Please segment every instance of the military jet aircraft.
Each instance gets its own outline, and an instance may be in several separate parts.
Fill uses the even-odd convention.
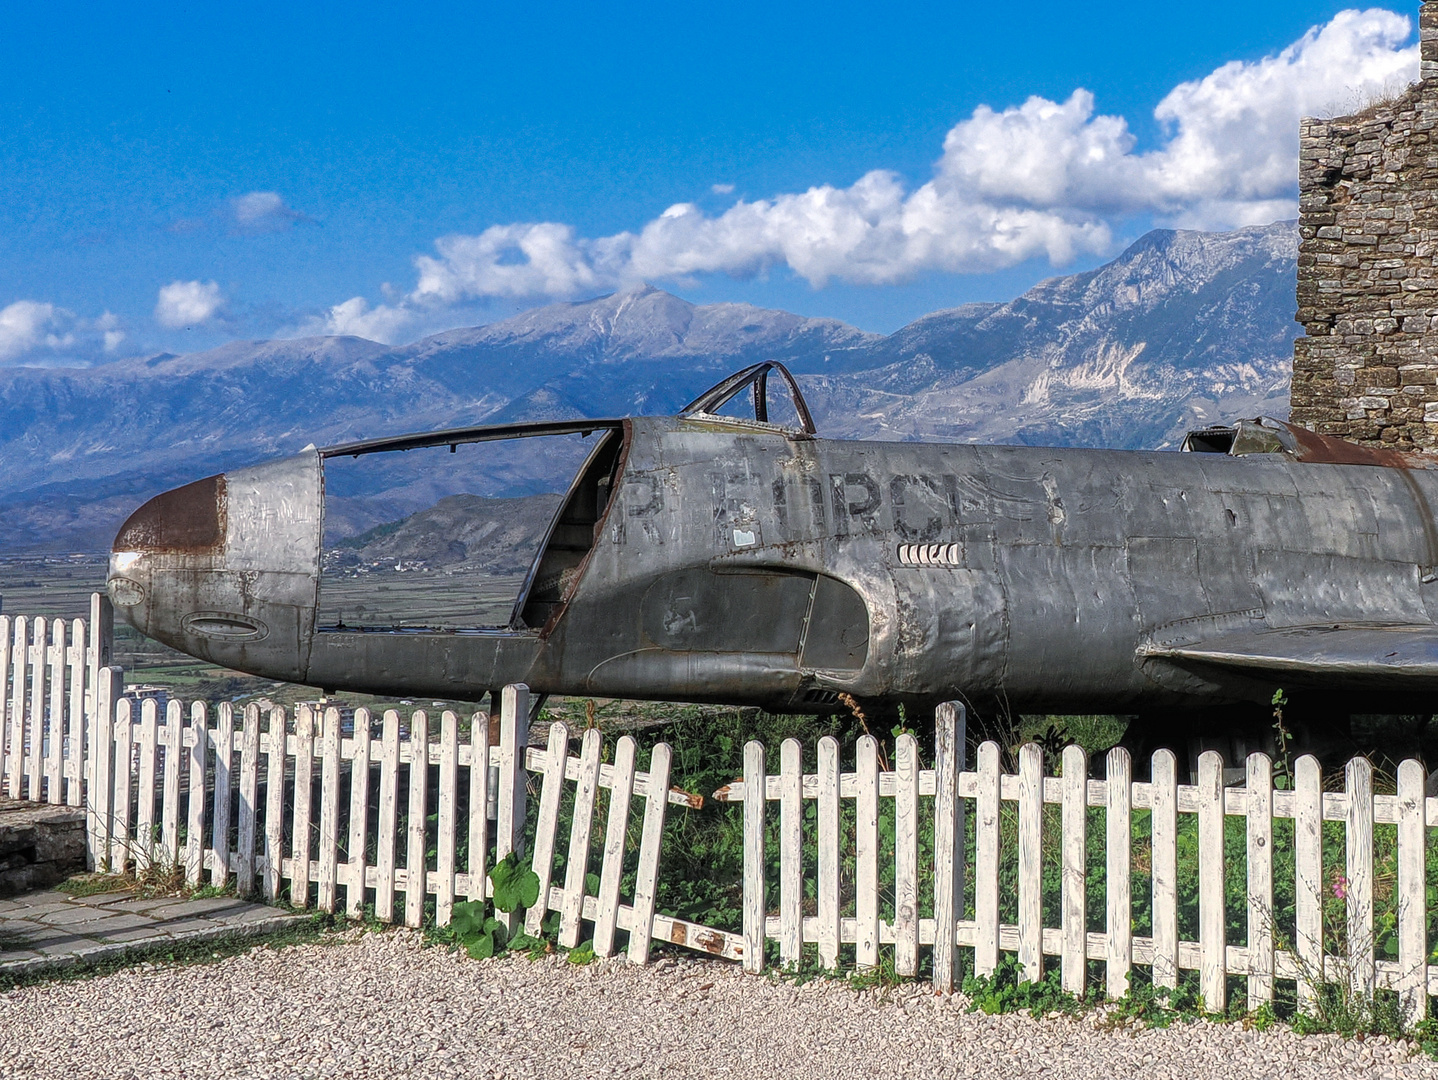
[[[331,446],[210,477],[154,497],[131,516],[115,538],[107,590],[122,617],[148,636],[225,667],[332,690],[477,700],[488,690],[520,680],[541,693],[744,704],[812,713],[967,699],[978,711],[1155,713],[1263,704],[1281,686],[1321,711],[1431,711],[1438,689],[1438,477],[1427,458],[1362,447],[1263,418],[1190,434],[1181,453],[821,439],[794,378],[773,361],[731,375],[674,416],[544,421],[430,432]],[[532,459],[562,467],[564,483],[524,489]],[[466,453],[496,449],[498,466],[462,474]],[[381,478],[365,486],[344,470],[364,467]],[[563,443],[569,456],[534,449]]]

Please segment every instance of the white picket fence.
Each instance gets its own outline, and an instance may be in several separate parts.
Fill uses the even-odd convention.
[[[1148,782],[1135,782],[1126,750],[1108,752],[1104,780],[1090,780],[1087,754],[1077,746],[1063,751],[1061,776],[1046,776],[1040,747],[1020,748],[1017,775],[1002,774],[1000,747],[984,742],[973,771],[965,770],[964,710],[953,703],[939,708],[933,769],[922,769],[914,737],[898,738],[893,770],[881,769],[879,744],[866,736],[854,746],[855,772],[841,772],[838,742],[819,740],[816,773],[803,773],[803,746],[785,741],[777,775],[767,775],[762,744],[745,746],[743,777],[714,796],[743,806],[743,933],[718,930],[655,913],[660,847],[667,805],[703,802],[669,787],[670,748],[660,743],[640,773],[633,739],[623,736],[606,764],[598,730],[584,732],[576,755],[564,724],[551,725],[547,748],[528,747],[529,691],[506,687],[498,720],[444,711],[432,736],[428,714],[385,711],[378,723],[361,708],[346,735],[338,710],[233,708],[128,701],[110,657],[109,608],[95,596],[89,621],[0,617],[0,781],[10,797],[86,806],[91,865],[116,870],[179,867],[192,885],[212,884],[328,911],[365,912],[419,926],[432,896],[436,922],[448,923],[454,901],[488,896],[488,867],[524,844],[530,773],[540,778],[531,865],[540,879],[542,903],[505,921],[537,930],[547,910],[559,913],[561,943],[576,945],[590,922],[596,953],[612,954],[617,930],[629,931],[629,958],[643,963],[655,938],[763,968],[769,940],[784,964],[799,963],[805,943],[832,969],[848,944],[858,968],[874,967],[888,947],[899,975],[917,974],[922,948],[930,949],[935,987],[953,988],[960,948],[973,949],[973,970],[985,975],[1010,951],[1031,980],[1056,956],[1065,988],[1083,990],[1090,961],[1102,961],[1109,995],[1124,994],[1134,965],[1148,966],[1155,985],[1174,986],[1182,970],[1194,970],[1209,1009],[1224,1007],[1229,976],[1246,977],[1249,1007],[1273,999],[1275,979],[1293,979],[1302,1000],[1312,1000],[1317,980],[1350,982],[1360,991],[1395,989],[1415,1019],[1438,990],[1438,965],[1429,964],[1426,844],[1438,820],[1438,798],[1426,797],[1423,765],[1403,762],[1393,795],[1375,794],[1371,765],[1362,757],[1347,763],[1343,791],[1327,791],[1317,760],[1297,759],[1291,790],[1275,790],[1270,759],[1251,754],[1243,787],[1224,787],[1220,755],[1202,754],[1195,785],[1180,784],[1173,754],[1155,753]],[[1396,825],[1395,925],[1397,959],[1376,956],[1374,829]],[[1232,816],[1245,821],[1246,931],[1242,945],[1226,940],[1224,822]],[[1274,822],[1293,820],[1293,947],[1280,949],[1274,916]],[[1197,941],[1179,935],[1179,814],[1197,818]],[[1151,935],[1133,934],[1134,811],[1150,813]],[[1089,930],[1087,850],[1090,808],[1103,808],[1105,842],[1103,931]],[[1042,897],[1044,834],[1056,824],[1061,866],[1058,926],[1045,925]],[[766,902],[766,816],[768,801],[778,802],[778,910]],[[1016,922],[1000,922],[1000,869],[1006,853],[1016,865]],[[621,903],[629,823],[636,813],[642,822],[632,898]],[[1343,865],[1323,865],[1323,821],[1343,823]],[[1335,879],[1343,882],[1343,926],[1324,928],[1323,907]],[[1003,803],[1014,804],[1017,827],[1007,854],[1000,822]],[[816,843],[805,846],[804,800],[814,800]],[[933,879],[928,915],[920,916],[919,881]],[[880,817],[893,822],[893,839],[881,847]],[[880,860],[892,861],[892,886],[881,885]],[[595,820],[602,791],[608,805],[602,829]],[[566,848],[558,830],[565,813],[571,822]],[[599,865],[598,888],[587,887],[594,858]],[[552,880],[563,853],[563,882]]]
[[[617,930],[628,930],[627,957],[646,963],[654,937],[721,955],[736,955],[730,935],[654,913],[660,846],[667,804],[702,805],[702,799],[669,788],[670,748],[661,742],[652,750],[649,772],[636,771],[636,743],[627,735],[617,740],[614,763],[600,763],[600,731],[585,731],[578,756],[570,754],[571,735],[562,721],[550,724],[547,751],[528,746],[529,693],[523,685],[505,687],[496,729],[483,711],[463,722],[455,712],[443,711],[435,738],[426,712],[384,711],[376,738],[368,709],[355,710],[352,734],[344,735],[339,709],[298,706],[292,720],[284,708],[210,706],[169,701],[163,721],[155,701],[117,701],[119,670],[111,667],[100,675],[101,716],[114,701],[110,737],[93,743],[92,847],[95,865],[117,873],[181,867],[189,885],[210,884],[331,913],[339,909],[356,918],[371,904],[375,919],[420,927],[432,896],[434,922],[447,926],[456,900],[483,900],[494,892],[487,870],[524,843],[528,772],[542,777],[531,861],[544,903],[500,918],[537,934],[546,911],[559,911],[559,943],[576,947],[588,922],[596,955],[612,955]],[[630,820],[636,799],[644,802],[633,901],[620,902]],[[572,816],[562,886],[552,883],[562,803]],[[587,888],[591,842],[603,838],[598,889]],[[603,832],[595,831],[594,813],[600,789],[610,792]]]
[[[1041,977],[1046,957],[1059,956],[1062,986],[1075,993],[1085,990],[1087,962],[1104,961],[1108,995],[1125,994],[1133,965],[1149,966],[1155,985],[1175,987],[1180,970],[1196,970],[1207,1008],[1224,1008],[1229,975],[1246,976],[1249,1008],[1273,1000],[1275,979],[1295,979],[1301,1001],[1312,1001],[1317,980],[1351,982],[1358,991],[1396,990],[1410,1019],[1425,1016],[1427,994],[1438,994],[1438,966],[1430,965],[1425,845],[1438,820],[1438,798],[1425,797],[1425,769],[1415,760],[1399,766],[1396,795],[1374,794],[1372,766],[1362,757],[1347,763],[1344,791],[1326,791],[1317,759],[1297,759],[1292,790],[1275,790],[1272,761],[1263,753],[1248,756],[1245,786],[1224,788],[1222,757],[1211,751],[1200,756],[1196,785],[1178,784],[1176,757],[1167,750],[1154,754],[1150,782],[1134,782],[1127,750],[1108,751],[1105,780],[1090,780],[1088,755],[1077,745],[1063,750],[1061,776],[1044,776],[1043,750],[1032,743],[1019,749],[1017,776],[1000,773],[1001,747],[990,741],[979,746],[975,772],[962,769],[964,709],[950,704],[939,709],[934,769],[919,769],[917,743],[910,734],[898,737],[894,771],[880,771],[875,739],[857,740],[855,773],[839,772],[839,744],[829,737],[818,741],[816,774],[802,774],[800,743],[785,741],[778,775],[766,775],[764,746],[752,741],[745,749],[744,779],[714,794],[719,801],[743,802],[745,843],[744,936],[750,970],[760,969],[764,939],[777,940],[782,963],[797,963],[804,943],[815,943],[823,966],[835,967],[841,943],[853,943],[857,967],[875,966],[881,945],[892,945],[895,970],[904,976],[916,973],[920,946],[932,947],[934,984],[945,991],[952,986],[956,947],[972,947],[975,972],[991,974],[1002,951],[1017,953],[1025,979]],[[1374,824],[1396,824],[1396,959],[1378,959],[1374,920]],[[1226,941],[1224,817],[1242,817],[1246,830],[1246,944]],[[1293,949],[1276,948],[1274,908],[1274,821],[1294,820],[1295,930]],[[1180,814],[1197,815],[1198,941],[1179,939],[1178,823]],[[1133,811],[1151,812],[1152,935],[1132,933]],[[1041,889],[1045,803],[1060,806],[1061,916],[1057,927],[1044,926]],[[1104,808],[1106,907],[1103,932],[1088,931],[1087,833],[1090,807]],[[999,922],[1002,802],[1017,804],[1017,923]],[[934,918],[918,918],[920,799],[932,798],[933,834]],[[779,802],[779,910],[775,916],[764,909],[766,802]],[[852,869],[852,916],[840,915],[841,799],[855,801]],[[964,821],[974,820],[973,919],[952,917],[963,896]],[[1323,866],[1323,821],[1343,822],[1345,858],[1342,867]],[[1341,880],[1345,925],[1326,939],[1322,904]],[[880,918],[879,858],[895,860],[890,918]],[[817,846],[812,855],[801,848],[803,801],[817,802]],[[879,851],[879,799],[894,799],[892,851]],[[813,882],[816,914],[803,915],[806,878]]]
[[[55,619],[0,616],[0,781],[0,790],[12,798],[82,806],[86,772],[85,735],[96,714],[96,691],[102,669],[111,662],[113,616],[107,599],[93,593],[90,619]]]

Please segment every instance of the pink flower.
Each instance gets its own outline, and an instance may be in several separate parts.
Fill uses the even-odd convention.
[[[1345,876],[1335,874],[1332,885],[1332,891],[1335,898],[1345,899],[1347,894],[1348,880]]]

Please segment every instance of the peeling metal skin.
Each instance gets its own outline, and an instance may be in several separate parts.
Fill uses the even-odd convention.
[[[340,690],[475,700],[489,689],[520,680],[542,693],[752,704],[785,711],[834,712],[841,692],[863,703],[930,705],[949,698],[1016,712],[1143,711],[1265,701],[1276,685],[1356,698],[1382,690],[1394,702],[1431,700],[1438,687],[1438,533],[1430,508],[1438,498],[1438,475],[1427,460],[1369,450],[1265,420],[1194,434],[1190,453],[836,441],[764,421],[719,417],[712,392],[681,416],[464,429],[313,451],[176,489],[144,504],[119,531],[109,585],[120,613],[141,631],[183,651],[244,672]],[[316,629],[325,459],[412,447],[551,433],[595,430],[601,441],[566,499],[569,508],[600,491],[589,548],[564,564],[562,593],[545,596],[534,582],[557,580],[559,512],[507,628],[455,632]],[[720,384],[727,394],[753,389],[757,416],[766,416],[764,372]]]

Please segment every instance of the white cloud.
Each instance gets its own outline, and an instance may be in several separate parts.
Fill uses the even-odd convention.
[[[1419,73],[1409,19],[1381,9],[1343,11],[1272,57],[1226,64],[1202,79],[1177,85],[1154,110],[1164,132],[1158,147],[1136,152],[1136,139],[1124,118],[1096,113],[1094,95],[1080,87],[1061,103],[1038,97],[1000,111],[983,105],[949,131],[930,181],[912,190],[892,171],[873,170],[847,187],[828,185],[734,205],[714,216],[687,202],[674,205],[636,231],[588,239],[567,224],[548,222],[495,225],[477,236],[453,235],[437,240],[435,254],[417,256],[418,283],[409,297],[392,307],[338,306],[329,318],[394,331],[403,312],[486,298],[573,297],[647,280],[681,280],[700,274],[754,275],[783,265],[818,288],[834,280],[863,284],[895,283],[926,271],[988,272],[1040,256],[1059,266],[1082,254],[1106,254],[1132,215],[1183,226],[1225,228],[1295,215],[1298,119],[1401,87]],[[733,187],[719,183],[711,190],[726,195]]]
[[[736,186],[732,183],[716,183],[710,186],[712,193],[722,195],[732,194]]]
[[[55,333],[64,314],[52,304],[21,299],[0,310],[0,361],[11,360],[46,344],[57,346],[63,344],[63,336]]]
[[[202,324],[212,318],[225,303],[219,286],[216,282],[186,281],[175,280],[159,290],[154,315],[157,322],[166,327],[177,328]]]
[[[108,311],[93,319],[79,318],[72,312],[51,303],[31,300],[18,300],[0,309],[0,363],[22,366],[84,366],[103,361],[104,355],[115,352],[126,336],[119,319]]]
[[[307,220],[304,215],[287,206],[279,193],[272,191],[255,191],[240,196],[230,201],[235,222],[245,231],[270,232],[286,229],[296,222]]]
[[[406,307],[381,304],[371,308],[363,297],[355,297],[332,307],[322,318],[312,320],[299,330],[302,335],[356,336],[389,344],[395,343],[414,320],[415,313]]]

